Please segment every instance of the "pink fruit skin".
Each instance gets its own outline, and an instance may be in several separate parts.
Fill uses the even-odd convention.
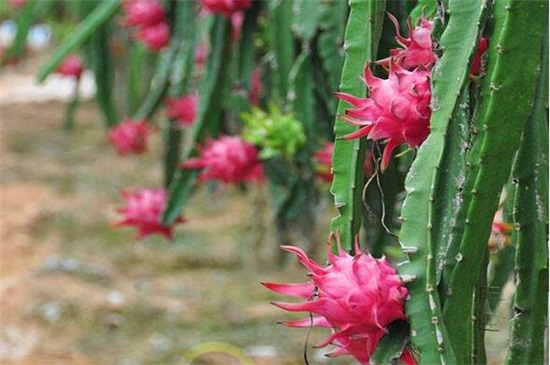
[[[224,136],[216,140],[212,140],[208,142],[204,148],[200,149],[200,157],[187,160],[181,166],[181,168],[188,169],[202,169],[200,176],[200,181],[215,180],[225,183],[260,182],[263,180],[263,168],[259,161],[257,150],[253,145],[243,140],[239,137],[229,136]]]
[[[167,117],[177,119],[181,127],[188,127],[192,125],[195,120],[197,107],[198,97],[195,95],[190,94],[179,98],[168,98],[167,103]]]
[[[84,69],[83,63],[81,57],[77,55],[71,55],[66,57],[64,61],[59,65],[55,72],[63,76],[72,77],[79,79],[83,73]]]
[[[124,20],[124,25],[129,26],[135,26],[141,29],[153,26],[159,23],[164,22],[165,18],[165,14],[161,3],[156,0],[128,0],[123,3],[126,16]]]
[[[115,149],[120,155],[137,154],[144,153],[147,149],[147,144],[148,137],[151,131],[151,128],[146,121],[136,122],[130,119],[126,119],[111,129],[108,135],[108,139]]]
[[[155,51],[159,51],[166,47],[168,44],[170,36],[170,32],[168,24],[164,22],[162,22],[153,26],[147,27],[139,30],[136,34],[136,38],[145,44],[150,50]]]
[[[404,143],[412,147],[419,147],[429,135],[429,122],[431,115],[430,103],[431,99],[430,80],[430,71],[420,67],[412,71],[408,71],[396,63],[391,62],[389,79],[382,79],[374,76],[368,64],[364,71],[364,80],[368,87],[369,93],[369,98],[357,97],[343,93],[336,93],[339,98],[351,104],[354,108],[348,109],[342,117],[345,121],[362,128],[343,137],[347,139],[353,139],[365,136],[375,141],[383,140],[387,143],[384,150],[382,160],[382,170],[387,167],[393,151],[396,147]]]
[[[335,345],[337,349],[326,356],[352,355],[362,364],[368,364],[380,338],[386,333],[388,325],[396,320],[405,319],[404,305],[408,292],[396,272],[385,259],[376,259],[368,254],[362,253],[356,244],[356,255],[352,256],[342,250],[340,246],[337,254],[333,254],[330,244],[328,250],[329,266],[321,266],[309,258],[301,249],[291,246],[280,246],[285,250],[296,254],[300,263],[308,269],[311,282],[296,284],[263,283],[264,286],[277,293],[305,299],[305,302],[293,303],[274,302],[277,307],[293,312],[310,312],[314,317],[282,322],[289,327],[323,327],[332,329],[332,334],[316,346],[323,347],[329,344]],[[407,350],[402,356],[401,360],[411,364],[416,363]]]
[[[173,239],[173,226],[166,226],[161,223],[161,216],[166,206],[168,195],[167,191],[163,189],[150,189],[144,188],[134,192],[122,191],[121,193],[126,201],[126,206],[117,210],[124,215],[124,219],[114,224],[114,227],[132,226],[138,229],[137,240],[156,233],[162,235],[169,239]],[[184,219],[180,215],[174,224],[183,223]]]

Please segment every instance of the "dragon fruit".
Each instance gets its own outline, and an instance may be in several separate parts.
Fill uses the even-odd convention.
[[[250,181],[261,181],[263,178],[263,168],[259,161],[258,153],[255,147],[251,144],[243,140],[239,137],[224,136],[216,140],[210,140],[203,149],[199,149],[201,157],[189,159],[182,164],[180,168],[189,169],[202,169],[200,176],[200,181],[217,180],[226,183],[238,183]]]
[[[153,26],[159,23],[164,22],[165,16],[164,10],[161,3],[157,0],[128,0],[123,3],[125,14],[124,25],[129,26],[135,26],[140,28],[145,28]]]
[[[281,246],[284,250],[296,254],[300,263],[310,271],[311,282],[294,284],[262,283],[267,288],[277,293],[305,299],[305,302],[297,303],[273,302],[275,306],[293,312],[310,312],[314,317],[282,322],[289,327],[318,327],[331,328],[333,333],[316,347],[323,347],[329,344],[335,345],[337,349],[326,356],[352,355],[362,364],[368,364],[370,357],[375,350],[378,342],[387,331],[389,324],[396,320],[405,319],[404,305],[408,292],[396,272],[385,259],[376,259],[368,254],[362,253],[356,243],[355,256],[349,255],[338,244],[338,253],[334,254],[330,246],[328,252],[329,266],[321,266],[309,258],[301,249],[291,246]],[[414,359],[406,349],[400,359],[408,364],[415,364]]]
[[[470,75],[478,75],[484,72],[482,61],[482,58],[488,48],[488,39],[482,36],[479,41],[478,46],[472,60],[470,67]]]
[[[404,68],[410,70],[421,66],[429,68],[436,62],[437,58],[433,50],[433,45],[431,35],[433,28],[433,21],[430,21],[425,18],[420,18],[418,26],[413,29],[409,19],[408,28],[409,38],[405,38],[400,34],[398,21],[393,15],[388,14],[390,20],[394,23],[396,30],[396,39],[399,44],[405,48],[390,49],[390,57],[376,62],[378,65],[388,66],[392,61],[398,63]]]
[[[141,29],[135,34],[135,37],[146,45],[150,50],[155,51],[159,51],[166,47],[169,41],[170,35],[169,25],[165,22],[161,22],[155,25]]]
[[[413,71],[409,71],[392,61],[388,79],[382,79],[374,76],[368,64],[364,71],[364,78],[369,90],[369,97],[365,98],[357,97],[343,93],[336,93],[339,98],[351,104],[354,108],[346,110],[345,114],[342,119],[361,128],[343,137],[347,139],[353,139],[365,136],[375,141],[382,140],[387,141],[382,158],[382,170],[387,167],[393,151],[396,147],[404,143],[412,147],[419,147],[429,135],[429,122],[431,115],[430,103],[431,99],[430,80],[430,71],[421,67]]]
[[[66,57],[64,61],[59,65],[56,71],[59,75],[70,77],[74,77],[76,79],[80,78],[84,70],[83,62],[80,56],[76,55],[71,55]]]
[[[211,13],[219,13],[224,15],[230,18],[234,13],[242,11],[248,9],[252,4],[252,0],[200,0],[202,7],[206,10]]]
[[[334,142],[327,142],[323,147],[314,154],[315,170],[317,176],[324,182],[331,183],[333,179],[332,168],[332,158],[334,147]],[[374,172],[374,157],[370,151],[366,153],[364,165],[364,173],[366,177],[372,176]]]
[[[165,13],[160,1],[156,0],[125,0],[124,5],[126,16],[123,22],[124,25],[137,28],[133,34],[135,38],[143,43],[152,51],[160,51],[168,44],[170,36],[170,29],[165,19]]]
[[[168,196],[167,191],[163,189],[149,189],[145,188],[134,192],[122,191],[121,193],[126,201],[126,206],[117,210],[124,215],[124,219],[114,224],[114,227],[133,226],[138,229],[137,239],[143,238],[149,235],[157,233],[162,235],[169,239],[173,239],[173,226],[167,226],[162,224],[161,217],[166,205]],[[174,224],[183,223],[184,219],[180,215]]]
[[[196,95],[187,95],[180,98],[168,98],[167,103],[167,117],[177,119],[179,122],[180,126],[185,127],[192,125],[195,120],[198,99]]]
[[[130,119],[126,119],[111,129],[108,136],[109,141],[120,155],[135,154],[141,153],[147,150],[147,144],[148,136],[151,130],[151,128],[146,121],[136,122]]]

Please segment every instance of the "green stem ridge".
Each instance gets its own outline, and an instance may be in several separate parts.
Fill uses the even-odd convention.
[[[111,23],[107,22],[104,26],[98,29],[87,45],[86,51],[91,61],[96,87],[96,94],[95,98],[103,115],[105,126],[108,128],[114,125],[118,122],[118,116],[113,94],[115,71],[114,66],[109,47],[109,39],[111,32]]]
[[[548,325],[548,255],[547,236],[548,214],[547,204],[548,199],[548,124],[546,98],[548,94],[543,85],[548,78],[548,47],[546,43],[542,53],[544,58],[541,77],[539,79],[533,112],[525,127],[522,142],[514,168],[514,179],[517,183],[515,202],[514,220],[517,230],[516,279],[517,283],[514,304],[515,315],[512,321],[510,349],[507,359],[507,364],[544,364],[545,330]]]
[[[497,50],[495,59],[489,59],[490,65],[487,77],[490,87],[489,93],[483,95],[479,123],[484,129],[483,138],[477,138],[475,144],[479,144],[479,159],[474,162],[478,165],[467,178],[474,181],[462,239],[456,265],[449,284],[449,297],[445,303],[444,316],[452,343],[456,353],[458,363],[470,363],[472,348],[472,300],[473,290],[478,279],[486,246],[501,190],[508,178],[515,152],[519,146],[521,133],[532,108],[536,78],[540,68],[540,47],[545,32],[546,2],[513,0],[509,1],[501,0],[505,5],[503,29],[495,29],[497,37],[492,37],[491,43]],[[531,29],[528,41],[517,29]],[[495,8],[502,5],[497,2]]]
[[[176,25],[174,28],[174,42],[179,43],[179,48],[173,64],[170,79],[170,85],[168,91],[168,95],[172,97],[180,97],[185,93],[193,68],[196,43],[196,15],[194,11],[195,2],[191,1],[185,1],[177,4],[176,13]],[[166,125],[164,137],[165,142],[164,161],[164,186],[169,187],[172,181],[180,159],[182,135],[182,130],[178,125],[178,121],[174,119],[168,119]]]
[[[208,59],[204,75],[199,89],[197,117],[191,129],[188,143],[184,149],[182,159],[185,160],[197,153],[194,145],[202,139],[208,127],[217,129],[221,113],[221,97],[227,68],[230,63],[227,57],[230,53],[231,41],[231,28],[225,18],[218,16],[212,30],[212,53]],[[198,174],[197,170],[178,169],[169,188],[170,195],[167,206],[163,214],[163,224],[170,225],[174,223],[188,199]]]
[[[274,54],[273,58],[275,75],[274,82],[274,97],[284,104],[286,100],[288,88],[288,76],[292,67],[294,56],[294,41],[291,27],[292,21],[292,2],[284,0],[274,0],[269,2],[269,13],[272,36],[271,40]]]
[[[436,287],[436,279],[435,257],[439,251],[439,242],[433,242],[434,202],[438,198],[436,188],[439,176],[443,172],[439,171],[444,152],[445,141],[449,123],[460,101],[460,92],[467,81],[469,60],[475,49],[481,17],[483,12],[483,3],[476,0],[454,0],[449,3],[450,19],[440,41],[443,55],[432,72],[432,114],[430,135],[420,148],[405,181],[405,189],[407,193],[402,210],[402,224],[400,239],[403,251],[408,254],[409,261],[398,268],[399,273],[408,283],[410,298],[406,304],[406,311],[410,318],[412,334],[411,341],[420,353],[420,364],[456,364],[455,356],[441,312],[441,307]]]
[[[357,129],[337,117],[334,129],[336,137],[333,156],[333,171],[334,179],[330,190],[334,197],[335,204],[340,214],[332,220],[331,231],[340,235],[342,248],[348,252],[352,251],[354,238],[359,232],[361,225],[362,206],[363,168],[366,144],[363,139],[350,141],[339,138]],[[366,85],[360,79],[366,62],[374,60],[382,26],[385,6],[385,1],[350,0],[349,4],[351,9],[345,35],[345,58],[339,91],[357,96],[366,94]],[[344,113],[346,106],[345,102],[339,101],[337,111],[337,115]]]

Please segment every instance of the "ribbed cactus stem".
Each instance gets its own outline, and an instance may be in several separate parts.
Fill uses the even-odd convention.
[[[496,37],[491,37],[491,44],[497,51],[490,54],[497,56],[489,60],[489,67],[486,81],[490,86],[488,95],[484,93],[478,125],[485,129],[483,138],[478,138],[475,143],[480,145],[480,153],[475,174],[470,174],[468,179],[473,179],[471,194],[471,201],[468,207],[464,232],[458,255],[460,259],[453,272],[449,288],[450,296],[445,303],[444,316],[457,357],[457,363],[470,363],[472,347],[472,320],[473,290],[479,279],[480,272],[494,214],[497,208],[500,192],[510,173],[513,157],[520,143],[520,138],[523,128],[532,108],[535,85],[540,66],[540,48],[544,33],[547,2],[512,0],[497,1],[495,7],[504,6],[502,29],[495,29]],[[530,35],[527,40],[517,29],[530,29]]]
[[[506,364],[544,364],[544,349],[547,342],[545,332],[548,326],[548,248],[547,244],[548,210],[548,103],[548,92],[544,84],[548,79],[548,47],[547,42],[541,53],[543,57],[542,70],[537,89],[533,111],[530,118],[526,124],[522,142],[515,165],[513,175],[517,185],[515,200],[514,222],[517,228],[516,283],[516,294],[514,300],[514,316],[512,323],[510,350]]]
[[[363,167],[366,143],[362,140],[355,140],[351,141],[338,139],[342,136],[354,131],[355,127],[351,126],[337,117],[334,128],[336,139],[333,156],[333,171],[334,177],[331,189],[339,215],[333,219],[330,230],[340,235],[342,246],[348,252],[352,250],[354,238],[358,233],[361,226],[362,205],[361,200],[363,181]],[[346,54],[341,78],[340,91],[359,96],[365,96],[366,86],[360,78],[366,63],[375,59],[377,46],[381,30],[385,6],[385,1],[350,0],[349,4],[351,10],[345,34],[345,42],[344,47]],[[337,110],[337,115],[342,114],[346,106],[344,102],[340,100]]]
[[[420,148],[405,182],[406,197],[402,209],[403,224],[400,234],[400,241],[404,252],[408,254],[409,261],[398,268],[399,273],[404,277],[413,279],[407,285],[410,292],[410,298],[406,305],[406,311],[410,318],[413,345],[420,351],[420,364],[457,364],[452,344],[448,341],[449,335],[441,313],[441,306],[436,286],[436,276],[435,257],[439,251],[439,242],[433,240],[433,231],[435,204],[439,198],[436,190],[440,176],[447,173],[441,166],[449,123],[460,102],[460,93],[467,81],[469,60],[475,49],[479,26],[483,10],[483,2],[456,0],[449,3],[450,19],[440,41],[443,53],[432,74],[432,117],[429,137]]]

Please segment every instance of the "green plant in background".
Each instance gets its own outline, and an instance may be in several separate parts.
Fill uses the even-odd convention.
[[[543,1],[499,0],[489,3],[477,0],[413,1],[332,0],[246,1],[167,1],[163,7],[170,30],[169,40],[157,55],[137,47],[119,57],[128,57],[127,101],[132,118],[158,124],[164,135],[164,182],[168,189],[167,200],[157,222],[168,228],[178,219],[195,188],[199,171],[178,168],[179,163],[197,156],[204,141],[241,132],[243,138],[258,147],[270,194],[278,242],[289,243],[293,229],[299,231],[313,252],[319,245],[315,230],[321,193],[317,187],[313,157],[321,147],[334,140],[331,191],[338,214],[330,225],[330,235],[339,239],[332,252],[354,254],[354,241],[361,232],[368,238],[367,247],[375,257],[390,253],[390,259],[405,261],[396,269],[408,294],[404,307],[406,317],[392,323],[377,323],[383,328],[368,356],[355,356],[364,363],[386,364],[398,360],[421,364],[448,364],[487,363],[483,332],[499,298],[488,297],[488,286],[503,287],[516,266],[516,291],[508,363],[544,363],[544,334],[547,327],[548,261],[547,239],[548,155],[548,36],[547,3]],[[113,17],[121,6],[121,0],[103,0],[96,5],[38,74],[43,81],[68,54],[83,48],[95,74],[98,102],[108,128],[117,123],[121,111],[114,98],[117,60],[109,46],[121,29]],[[172,118],[155,118],[166,96],[177,97],[192,93],[198,96],[197,116],[190,127],[181,129]],[[330,340],[346,354],[358,354],[363,336],[361,325],[345,326],[323,311],[328,323],[316,318],[314,323],[340,331]],[[515,224],[508,249],[490,253],[488,243],[498,209],[503,208],[504,227],[512,218]],[[326,293],[315,293],[311,285],[273,291],[310,298],[313,303],[300,308],[317,308]],[[392,159],[392,151],[405,143],[413,152],[400,159]],[[298,257],[320,278],[327,269],[312,265],[301,252]],[[151,77],[139,77],[145,63],[155,63]],[[343,307],[351,313],[346,320],[360,319],[344,299]],[[364,177],[367,151],[373,171]],[[210,13],[204,18],[197,17],[197,4]],[[393,242],[398,240],[402,251],[396,254]]]
[[[284,114],[273,104],[268,107],[269,113],[268,113],[256,107],[252,108],[250,112],[243,113],[241,116],[244,126],[242,133],[243,138],[260,148],[260,158],[265,159],[269,159],[277,156],[281,156],[290,161],[294,156],[298,148],[302,147],[306,140],[302,124],[289,114]]]

